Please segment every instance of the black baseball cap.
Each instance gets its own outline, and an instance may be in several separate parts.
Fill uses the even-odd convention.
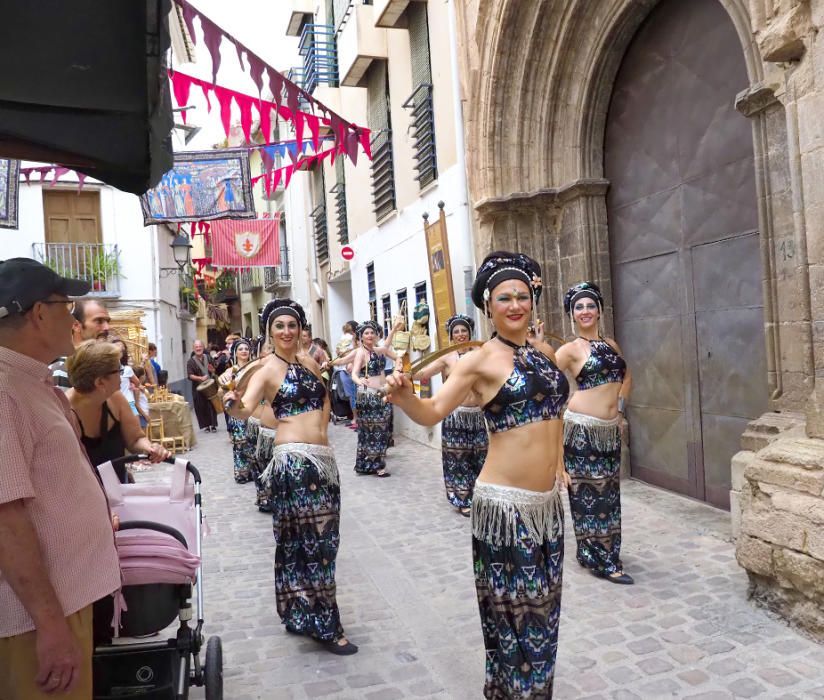
[[[59,294],[71,297],[83,296],[88,293],[91,287],[90,283],[82,280],[62,277],[48,267],[31,258],[13,258],[0,262],[0,318],[15,314],[22,314],[28,311],[36,302],[44,300],[51,294]]]

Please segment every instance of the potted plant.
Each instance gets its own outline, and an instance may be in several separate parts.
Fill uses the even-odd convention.
[[[106,282],[122,275],[120,270],[118,253],[116,249],[111,252],[107,252],[101,247],[92,261],[91,271],[92,275],[92,289],[99,291],[106,291]]]

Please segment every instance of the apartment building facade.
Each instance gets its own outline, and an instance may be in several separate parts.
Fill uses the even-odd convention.
[[[373,319],[388,330],[392,318],[405,306],[409,325],[416,302],[425,301],[434,309],[423,215],[437,220],[440,202],[446,215],[456,311],[473,313],[467,292],[474,265],[464,159],[453,2],[378,0],[292,0],[292,12],[286,34],[300,37],[298,63],[291,75],[315,98],[346,118],[371,129],[372,162],[361,156],[356,164],[342,158],[308,171],[310,207],[303,218],[310,222],[316,273],[309,290],[312,315],[324,318],[324,336],[334,344],[345,321]],[[422,442],[438,442],[439,431],[423,429],[398,414],[395,429]],[[432,350],[437,348],[434,310],[428,322]]]

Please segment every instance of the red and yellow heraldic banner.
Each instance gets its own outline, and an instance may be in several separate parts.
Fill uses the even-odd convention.
[[[439,201],[439,219],[433,223],[428,223],[428,216],[424,216],[424,224],[430,273],[431,286],[434,299],[434,309],[439,349],[449,346],[449,338],[444,325],[447,319],[455,314],[455,303],[446,222],[443,203]]]

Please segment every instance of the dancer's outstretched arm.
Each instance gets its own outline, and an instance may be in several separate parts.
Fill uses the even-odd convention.
[[[475,352],[467,355],[463,361],[458,363],[435,397],[430,399],[421,399],[414,394],[412,382],[409,377],[396,371],[387,378],[388,400],[397,405],[414,421],[422,425],[432,426],[441,421],[463,402],[479,375],[482,352]]]

